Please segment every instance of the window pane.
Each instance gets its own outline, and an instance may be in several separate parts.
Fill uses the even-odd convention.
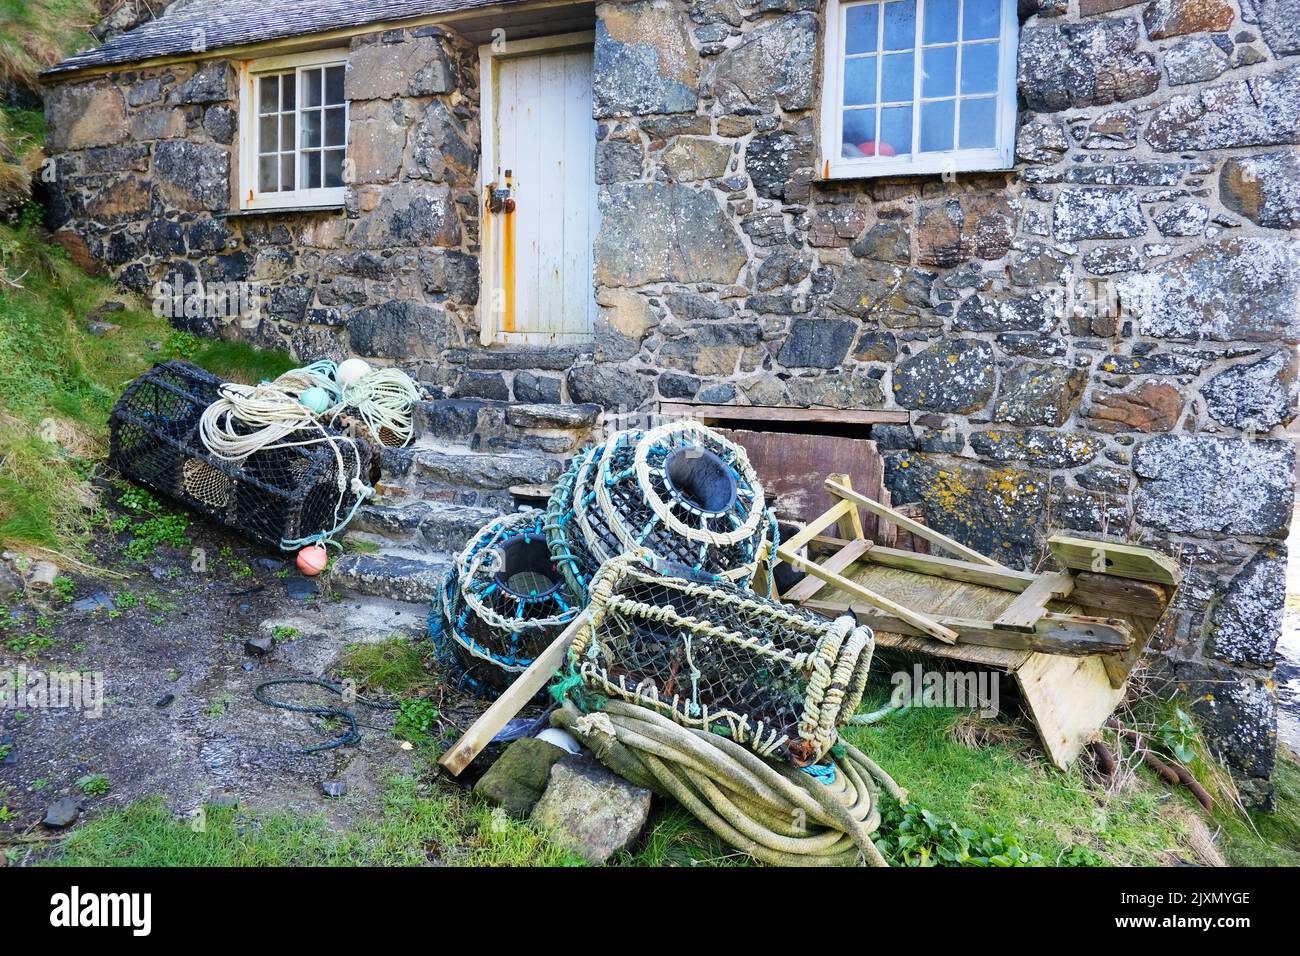
[[[259,113],[276,112],[279,98],[279,76],[264,76],[259,79]]]
[[[846,10],[846,26],[845,49],[846,54],[875,52],[877,48],[879,4],[874,2],[851,7]]]
[[[859,158],[869,155],[875,155],[874,140],[876,111],[872,109],[844,111],[842,131],[842,156],[846,158]]]
[[[326,145],[337,146],[343,145],[346,140],[345,110],[341,107],[326,110]]]
[[[1001,0],[963,0],[963,39],[968,40],[972,39],[997,37],[1000,32],[1000,12]]]
[[[914,46],[916,21],[915,0],[900,0],[900,2],[886,3],[884,18],[884,50],[898,50],[909,49]]]
[[[343,172],[344,150],[327,150],[324,155],[324,186],[329,187],[340,187],[344,185]]]
[[[325,72],[325,90],[326,102],[330,104],[340,104],[344,102],[344,66],[328,67]]]
[[[293,190],[295,187],[294,166],[295,168],[295,157],[291,154],[285,154],[280,157],[281,182],[283,190]]]
[[[926,0],[924,13],[923,40],[925,44],[951,42],[957,40],[958,11],[957,0]]]
[[[914,54],[910,52],[899,54],[888,54],[882,57],[881,86],[881,102],[912,101],[914,93],[915,68]]]
[[[278,122],[277,115],[262,116],[259,121],[259,132],[258,153],[265,153],[278,151],[278,140],[277,136]]]
[[[277,192],[277,155],[259,157],[258,165],[258,188],[260,192]]]
[[[296,89],[297,81],[296,76],[292,73],[283,75],[281,84],[283,97],[282,102],[282,110],[287,111],[291,111],[295,108],[296,102]]]
[[[322,99],[322,69],[313,69],[303,71],[302,76],[304,99],[304,107],[316,107],[321,105]]]
[[[952,99],[944,101],[921,104],[921,115],[920,152],[942,151],[952,149],[955,120],[955,103]]]
[[[844,105],[857,105],[872,104],[876,102],[876,56],[868,56],[846,60],[844,68]]]
[[[911,154],[912,145],[913,107],[907,106],[882,109],[881,114],[881,134],[878,152],[880,156]]]
[[[308,151],[301,154],[301,169],[302,173],[300,189],[320,188],[321,182],[321,151]]]
[[[991,148],[996,146],[996,110],[997,104],[995,98],[961,100],[959,147],[964,149],[971,148]]]
[[[301,113],[301,121],[302,135],[301,144],[303,148],[319,148],[321,144],[321,110],[310,110]]]
[[[996,92],[998,87],[998,43],[981,43],[972,45],[962,44],[961,90],[963,94]]]
[[[922,85],[922,96],[927,97],[951,96],[955,94],[957,46],[948,46],[924,50],[923,57],[924,75]]]
[[[280,121],[282,150],[289,150],[293,149],[295,140],[295,119],[292,113],[281,115]]]

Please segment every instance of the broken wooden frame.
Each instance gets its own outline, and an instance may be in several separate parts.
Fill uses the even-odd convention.
[[[1065,570],[1036,573],[1014,570],[855,491],[845,475],[831,475],[824,484],[838,502],[777,549],[777,557],[809,575],[782,594],[781,599],[830,616],[851,611],[876,631],[877,645],[1004,671],[1014,676],[1030,715],[1054,764],[1065,769],[1119,704],[1128,678],[1182,577],[1174,560],[1147,548],[1057,535],[1048,540],[1049,548]],[[863,534],[858,508],[866,509],[955,556],[924,555],[876,545]],[[823,534],[835,525],[854,529],[850,538]],[[766,572],[755,585],[766,584]]]

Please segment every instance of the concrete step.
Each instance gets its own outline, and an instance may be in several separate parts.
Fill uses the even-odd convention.
[[[419,433],[432,439],[482,451],[534,451],[549,455],[570,455],[594,440],[602,409],[595,404],[519,403],[467,398],[450,398],[416,403],[415,415]]]
[[[372,540],[441,552],[458,553],[479,529],[502,514],[501,509],[470,506],[419,499],[400,499],[369,504],[360,509],[349,527],[350,532],[358,532]]]
[[[426,553],[393,551],[370,554],[345,554],[337,559],[329,573],[331,586],[344,591],[398,601],[428,603],[437,594],[446,570],[451,566],[453,558],[448,554],[435,555]]]
[[[560,475],[563,466],[561,460],[534,453],[530,454],[476,452],[460,448],[420,443],[408,448],[384,450],[379,489],[383,498],[409,498],[512,511],[516,504],[507,489],[516,485],[549,485]]]

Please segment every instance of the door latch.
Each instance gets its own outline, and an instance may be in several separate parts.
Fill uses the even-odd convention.
[[[516,206],[515,199],[511,196],[511,186],[501,187],[492,186],[489,191],[488,208],[491,213],[514,213]]]

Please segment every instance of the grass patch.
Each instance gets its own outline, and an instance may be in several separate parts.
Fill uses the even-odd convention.
[[[0,80],[31,88],[40,70],[58,61],[68,51],[93,45],[94,41],[87,31],[101,16],[96,0],[0,0]]]
[[[378,694],[388,696],[411,696],[413,692],[427,684],[430,679],[420,650],[409,640],[395,637],[384,641],[369,643],[354,643],[347,646],[335,670],[340,678],[353,680],[362,693]]]
[[[1274,778],[1276,793],[1275,809],[1271,812],[1251,811],[1244,815],[1220,806],[1215,810],[1215,822],[1220,826],[1220,845],[1226,861],[1232,866],[1273,866],[1300,867],[1300,765],[1295,754],[1280,747]]]

